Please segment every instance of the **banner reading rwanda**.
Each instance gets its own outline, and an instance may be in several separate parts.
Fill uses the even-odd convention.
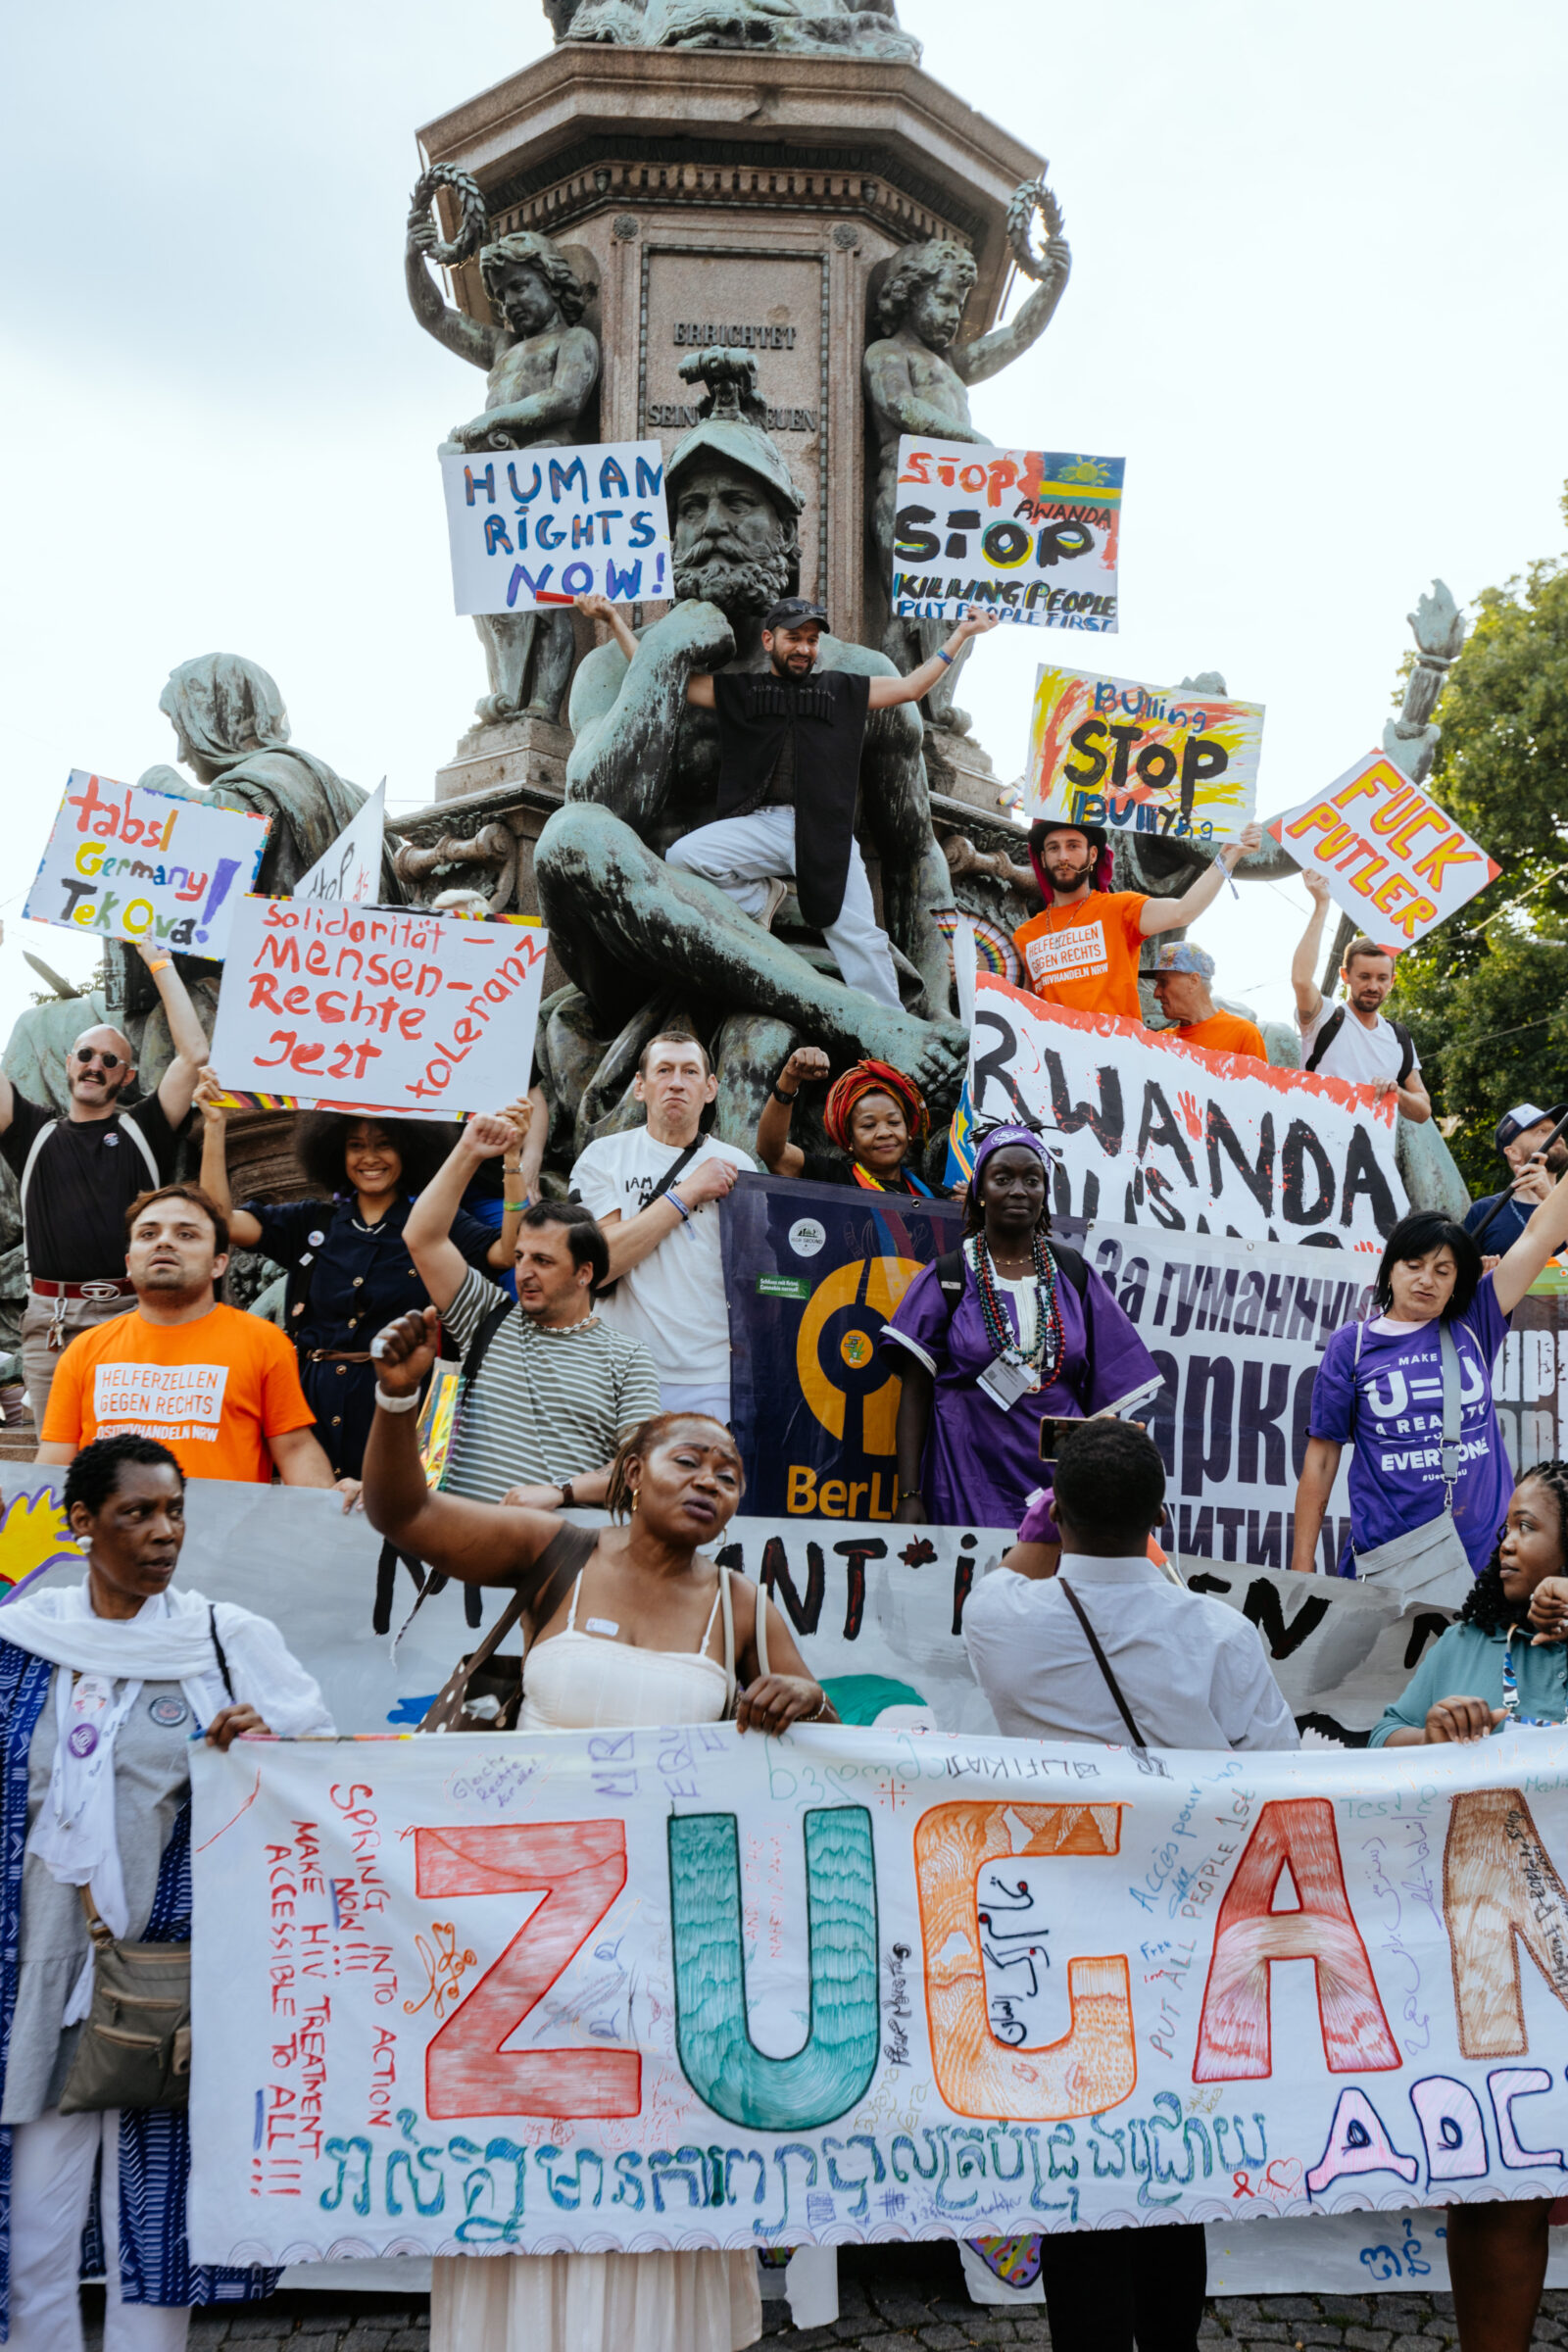
[[[1197,1755],[822,1728],[772,1740],[706,1727],[367,1743],[251,1742],[194,1751],[191,2255],[200,2263],[279,2263],[330,2256],[724,2248],[1011,2234],[1559,2194],[1567,2147],[1568,1733],[1554,1727],[1420,1752]]]
[[[748,1472],[747,1510],[755,1514],[890,1520],[897,1502],[894,1436],[901,1387],[876,1340],[919,1270],[956,1244],[960,1230],[957,1203],[754,1175],[739,1178],[720,1223],[732,1350],[732,1423]]]

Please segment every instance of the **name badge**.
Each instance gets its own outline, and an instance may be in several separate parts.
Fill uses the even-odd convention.
[[[1039,1381],[1032,1369],[1026,1365],[1013,1363],[1003,1357],[997,1357],[978,1377],[977,1385],[988,1394],[1003,1411],[1010,1411],[1021,1396],[1039,1392]]]

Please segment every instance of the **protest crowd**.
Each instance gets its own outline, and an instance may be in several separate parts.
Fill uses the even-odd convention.
[[[1439,2209],[1462,2352],[1527,2352],[1548,2269],[1553,2163],[1510,2105],[1555,2087],[1530,2051],[1514,1936],[1568,2010],[1568,1892],[1521,1793],[1441,1785],[1384,1750],[1531,1753],[1568,1719],[1568,1461],[1522,1447],[1501,1384],[1568,1252],[1568,1105],[1521,1100],[1495,1125],[1496,1184],[1468,1207],[1422,1204],[1399,1171],[1435,1109],[1397,995],[1398,958],[1497,868],[1381,755],[1267,827],[1254,819],[1257,707],[1086,679],[1042,686],[1014,923],[950,906],[919,749],[967,662],[1004,621],[1112,626],[1120,464],[982,449],[947,359],[976,265],[943,238],[893,257],[866,364],[893,592],[884,652],[842,640],[800,579],[803,493],[765,429],[754,328],[709,330],[680,447],[581,444],[618,498],[549,590],[514,560],[552,541],[535,439],[563,504],[600,360],[579,265],[531,229],[484,245],[476,275],[503,325],[459,318],[435,293],[428,211],[442,167],[410,216],[410,294],[421,325],[491,374],[486,412],[442,450],[456,577],[487,650],[490,722],[571,718],[565,796],[538,833],[528,912],[470,890],[393,902],[348,791],[325,858],[363,868],[359,896],[260,872],[265,824],[232,780],[288,755],[272,681],[229,655],[176,671],[165,702],[193,770],[231,789],[158,821],[250,826],[223,939],[123,936],[118,1013],[72,1038],[55,1101],[0,1073],[0,1152],[17,1183],[26,1285],[0,1566],[0,2339],[24,2352],[78,2352],[81,2278],[103,2276],[105,2352],[177,2352],[202,2307],[266,2302],[293,2261],[426,2258],[435,2352],[739,2352],[761,2335],[764,2281],[785,2264],[832,2319],[838,2244],[947,2230],[999,2298],[1036,2288],[1057,2352],[1195,2352],[1212,2278],[1198,2166],[1238,2201],[1372,2180],[1366,2200]],[[1413,2088],[1427,2180],[1361,2088],[1402,2064],[1372,1968],[1408,1950],[1356,1919],[1335,1843],[1335,1771],[1378,1774],[1429,1919],[1491,1962],[1451,1967],[1458,2045],[1491,2098],[1432,2062]],[[1289,966],[1295,1036],[1233,1004],[1202,923],[1240,868],[1277,850],[1312,902]],[[374,1589],[267,1613],[178,1581],[217,1489],[232,1547],[368,1533]],[[257,2088],[196,1996],[217,1869],[243,1919],[242,1837],[265,1838],[271,2078]],[[1274,1963],[1308,1958],[1336,2106],[1318,2164],[1267,2151],[1264,2107],[1300,2053],[1270,2022]],[[371,1723],[344,1721],[313,1611],[340,1601],[362,1650],[451,1632],[447,1679]],[[1183,1809],[1140,1885],[1138,2033],[1122,1926],[1035,1903],[1033,1865],[1103,1866],[1164,1802]],[[909,1659],[951,1643],[975,1710],[962,1737],[914,1683],[827,1661],[823,1591],[843,1571],[845,1643],[897,1626]],[[1373,1721],[1293,1708],[1287,1662],[1339,1600],[1348,1685],[1388,1628]],[[384,2049],[422,2020],[353,2131],[321,2126],[329,2028],[359,2001]],[[760,1758],[801,1829],[808,1897],[782,1892],[788,1837],[697,1804]],[[366,1921],[399,1869],[418,1887],[418,1980],[372,1984]],[[359,1878],[322,1865],[306,1743],[368,1740],[330,1781]],[[1207,1967],[1192,2105],[1139,2078]],[[877,1855],[904,1838],[925,1949],[879,1945]],[[247,2222],[212,2260],[216,2131],[248,2134]],[[460,1901],[543,1895],[481,1972]],[[244,1121],[287,1116],[286,1172],[245,1196]],[[599,558],[634,513],[662,612]],[[724,2243],[698,2227],[778,2180],[784,2215]],[[1281,1507],[1204,1502],[1234,1443]],[[1040,332],[1066,280],[1058,220],[1020,316]],[[327,1937],[306,1895],[365,1946],[312,2007]],[[913,2039],[930,2163],[876,2066],[908,2069]],[[146,822],[74,774],[75,831]],[[1126,888],[1126,842],[1159,832],[1169,890]],[[447,1784],[405,1823],[385,1790],[435,1757]],[[656,1862],[671,1890],[656,1965],[646,1896],[606,1915]],[[43,1497],[57,1536],[14,1580],[5,1561]],[[1206,1881],[1180,1846],[1212,1804],[1227,1805]],[[442,837],[395,869],[433,891],[457,857]],[[900,447],[934,416],[958,438],[906,475]],[[646,2172],[636,2119],[659,2061],[665,2088]],[[970,505],[1030,480],[1029,528]],[[549,1811],[573,1770],[592,1816]],[[708,2138],[676,2103],[672,2047]]]

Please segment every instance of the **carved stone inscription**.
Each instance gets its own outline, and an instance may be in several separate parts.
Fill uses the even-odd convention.
[[[818,258],[709,247],[675,250],[651,243],[644,253],[645,336],[638,430],[660,436],[668,454],[696,421],[701,388],[681,381],[679,367],[693,352],[723,343],[757,355],[760,392],[768,406],[767,428],[775,436],[807,504],[801,519],[803,593],[819,594],[822,586],[822,477],[828,429],[823,398],[823,264]]]

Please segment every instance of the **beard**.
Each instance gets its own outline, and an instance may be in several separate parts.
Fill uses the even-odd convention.
[[[672,559],[673,582],[679,601],[698,600],[711,603],[732,619],[762,614],[787,593],[791,561],[782,546],[755,555],[733,537],[704,535]]]
[[[1086,881],[1092,881],[1099,858],[1093,858],[1086,863],[1074,872],[1055,872],[1048,865],[1046,869],[1054,889],[1064,894],[1072,894]]]

